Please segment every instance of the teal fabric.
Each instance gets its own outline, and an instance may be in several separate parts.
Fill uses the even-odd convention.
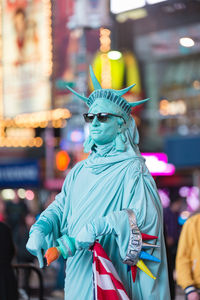
[[[112,233],[114,237],[115,236],[118,247],[122,260],[124,260],[126,256],[129,243],[130,234],[129,223],[129,219],[126,210],[120,210],[122,211],[117,211],[110,213],[104,217],[97,217],[91,222],[85,225],[81,230],[76,237],[76,247],[78,250],[87,249],[94,244],[95,240],[101,237]]]
[[[44,252],[48,249],[46,240],[45,239],[45,235],[46,235],[38,226],[38,229],[34,230],[31,234],[27,244],[26,247],[27,249],[32,255],[37,256],[39,263],[40,268],[43,268],[44,264],[42,250],[43,248]],[[41,222],[40,225],[42,226]]]
[[[92,151],[87,159],[78,163],[70,172],[66,178],[61,192],[56,198],[54,202],[41,214],[39,221],[33,225],[32,231],[40,227],[39,223],[42,219],[51,230],[47,238],[48,246],[51,247],[56,244],[56,239],[65,234],[76,238],[83,226],[101,217],[109,216],[113,212],[120,212],[124,209],[129,208],[133,210],[136,216],[137,224],[141,232],[158,236],[158,243],[160,247],[153,250],[148,250],[148,252],[161,260],[161,263],[146,261],[147,265],[157,279],[153,280],[142,271],[138,270],[135,284],[132,282],[131,273],[128,269],[127,265],[123,264],[120,255],[124,250],[119,249],[116,238],[116,234],[112,231],[108,234],[101,236],[99,241],[112,261],[126,289],[130,299],[143,300],[166,300],[170,299],[170,294],[168,284],[168,277],[167,266],[163,233],[163,223],[162,208],[154,180],[145,166],[145,161],[141,156],[137,147],[138,139],[138,134],[134,121],[125,132],[126,138],[126,150],[122,152],[117,151],[115,145],[115,141],[105,145],[93,146]],[[65,300],[74,299],[93,300],[92,255],[91,251],[85,250],[77,251],[74,256],[67,260],[65,287]],[[129,226],[128,221],[123,229],[127,234],[127,240],[129,236]]]
[[[75,252],[76,252],[75,239],[71,237],[68,237],[66,234],[61,237],[62,238],[57,239],[57,241],[59,245],[57,248],[59,252],[60,252],[64,259],[66,259],[71,256],[74,256]]]

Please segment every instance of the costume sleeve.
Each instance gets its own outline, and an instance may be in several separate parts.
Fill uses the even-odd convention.
[[[30,234],[36,229],[43,232],[46,236],[46,239],[48,244],[48,248],[56,245],[56,241],[63,233],[67,234],[67,218],[70,207],[70,194],[71,190],[77,170],[80,164],[77,164],[70,172],[67,176],[63,184],[61,192],[56,196],[54,201],[42,212],[37,222],[31,227]]]
[[[192,268],[191,251],[193,244],[193,236],[191,235],[192,229],[192,223],[190,218],[183,226],[180,237],[178,245],[176,260],[176,265],[177,283],[184,289],[185,289],[190,286],[194,286],[194,281],[192,277]]]
[[[168,280],[168,272],[165,245],[163,231],[163,211],[161,203],[154,180],[145,165],[143,161],[137,161],[130,167],[130,171],[128,175],[129,179],[126,189],[127,194],[126,198],[130,200],[127,207],[134,212],[138,229],[141,233],[159,237],[151,241],[148,243],[159,245],[159,247],[147,249],[146,252],[160,260],[160,262],[156,262],[146,260],[145,263],[157,280],[153,280],[143,272],[139,271],[136,280],[141,287],[145,281],[145,287],[141,291],[141,299],[149,299],[149,295],[151,295],[150,299],[170,299],[170,296]],[[137,289],[138,285],[134,288]]]
[[[155,277],[160,277],[160,265],[165,264],[166,260],[165,248],[163,232],[163,212],[161,203],[154,180],[142,160],[136,160],[130,168],[127,175],[128,179],[125,192],[125,198],[128,201],[124,204],[124,208],[125,208],[132,212],[132,214],[129,213],[129,227],[133,223],[133,227],[130,232],[129,243],[127,250],[127,255],[131,248],[131,240],[135,243],[132,232],[136,232],[135,238],[138,231],[141,237],[141,234],[145,234],[158,237],[158,239],[154,239],[149,242],[150,244],[160,246],[158,247],[148,247],[144,250],[148,253],[154,256],[162,262],[160,263],[153,263],[148,261],[146,265],[149,265],[152,272]],[[141,245],[138,249],[138,252],[142,250]],[[142,245],[140,238],[138,242]],[[128,233],[128,227],[127,230]]]
[[[127,195],[126,198],[129,199],[128,208],[132,209],[135,215],[138,228],[143,232],[147,234],[154,235],[158,235],[159,231],[163,228],[163,211],[160,200],[155,183],[152,177],[143,162],[136,161],[132,167],[131,167],[128,175],[130,179],[127,185],[126,190]]]
[[[56,196],[54,201],[42,212],[38,220],[31,228],[31,232],[36,229],[36,228],[40,230],[41,229],[47,234],[52,231],[54,226],[58,226],[58,225],[61,221],[62,213],[64,209],[64,206],[66,210],[66,207],[65,202],[67,194],[68,179],[67,177],[62,187],[62,191]]]

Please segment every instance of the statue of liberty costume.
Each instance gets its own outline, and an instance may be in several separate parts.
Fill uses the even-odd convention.
[[[75,238],[77,251],[74,256],[67,259],[65,285],[65,299],[75,300],[79,299],[88,300],[93,300],[92,253],[87,249],[98,239],[115,267],[130,299],[143,300],[170,300],[166,255],[163,233],[163,223],[162,208],[155,183],[145,164],[145,161],[138,150],[139,135],[134,120],[131,116],[131,108],[148,100],[142,100],[135,103],[129,103],[122,97],[133,85],[123,90],[118,91],[109,89],[102,89],[91,68],[90,69],[93,84],[95,89],[88,98],[81,95],[68,87],[73,93],[86,102],[89,107],[89,113],[85,115],[86,121],[90,122],[90,134],[84,145],[84,150],[91,153],[88,158],[76,164],[66,177],[62,189],[53,202],[41,215],[39,219],[31,228],[27,249],[38,258],[41,268],[43,264],[42,249],[46,250],[50,247],[61,245],[62,250],[66,248],[64,236],[67,235]],[[143,248],[141,232],[158,237],[156,242],[160,247],[150,247],[146,244],[146,253],[158,258],[157,262],[150,260],[145,262],[148,267],[156,278],[156,281],[141,271],[137,272],[135,283],[133,283],[129,266],[136,265],[140,260]],[[65,249],[60,252],[65,258]]]

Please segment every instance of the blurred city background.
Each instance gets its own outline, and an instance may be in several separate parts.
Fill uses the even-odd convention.
[[[87,107],[65,88],[67,84],[84,95],[89,95],[93,88],[87,74],[90,63],[103,88],[121,89],[134,83],[137,85],[124,97],[131,102],[150,97],[150,101],[133,110],[132,114],[138,127],[140,135],[140,150],[146,159],[146,163],[156,182],[164,209],[166,236],[166,240],[173,266],[176,249],[181,227],[189,216],[199,209],[200,165],[200,1],[190,0],[109,0],[2,0],[0,4],[0,221],[6,222],[11,228],[16,250],[14,263],[34,263],[37,267],[37,262],[25,249],[30,227],[46,207],[53,201],[55,196],[60,190],[65,177],[71,168],[79,161],[88,157],[83,152],[83,143],[89,131],[81,115],[87,111]],[[64,261],[61,259],[42,271],[44,282],[44,293],[50,299],[63,299],[64,273]],[[33,293],[39,286],[37,276],[27,271],[26,279],[31,276],[31,288]],[[20,278],[21,299],[27,299],[26,280]],[[169,270],[172,282],[175,277],[174,267]],[[176,285],[177,294],[176,299],[184,298]]]

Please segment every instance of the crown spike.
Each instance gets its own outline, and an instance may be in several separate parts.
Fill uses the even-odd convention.
[[[132,85],[128,87],[121,90],[117,90],[113,91],[119,96],[122,96],[127,93],[130,89],[134,87],[136,84],[132,84]]]
[[[87,103],[88,99],[87,97],[81,95],[77,92],[67,85],[66,84],[66,88],[72,92],[74,94],[81,99],[86,103]]]
[[[90,70],[90,76],[92,80],[93,86],[95,90],[102,89],[102,88],[96,77],[92,68],[90,64],[89,68]]]
[[[142,239],[142,240],[146,240],[159,239],[157,238],[159,237],[150,235],[143,233],[141,233]]]
[[[135,107],[146,102],[147,101],[151,99],[149,98],[135,102],[131,103],[129,101],[129,104],[131,107]]]
[[[146,249],[155,248],[159,248],[160,246],[155,244],[145,243],[147,242],[142,242],[142,249]]]
[[[140,253],[140,257],[141,259],[145,259],[155,262],[160,262],[160,260],[152,255],[149,254],[149,253],[142,251]]]
[[[131,271],[133,282],[135,282],[137,273],[137,267],[138,266],[135,265],[131,266]]]
[[[144,263],[142,260],[139,260],[136,265],[149,276],[155,280],[157,278],[155,277],[154,277],[150,270],[148,268]]]

